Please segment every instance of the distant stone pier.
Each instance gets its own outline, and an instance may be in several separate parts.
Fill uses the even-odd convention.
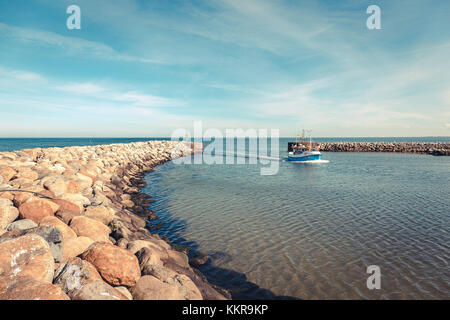
[[[321,143],[313,142],[311,147],[327,152],[386,152],[409,153],[413,153],[428,154],[438,156],[450,156],[450,143],[440,142],[327,142]],[[292,151],[292,148],[297,142],[288,142],[288,151]]]

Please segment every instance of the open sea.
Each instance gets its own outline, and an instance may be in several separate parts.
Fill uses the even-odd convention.
[[[146,176],[147,185],[143,191],[151,195],[154,201],[150,208],[161,218],[152,224],[162,223],[157,232],[170,238],[173,242],[190,248],[190,256],[199,251],[209,255],[211,261],[200,268],[210,282],[231,290],[234,298],[255,299],[450,299],[450,157],[437,157],[428,155],[383,153],[324,153],[322,158],[331,161],[325,164],[294,164],[282,160],[287,154],[287,142],[293,138],[281,138],[279,148],[279,169],[276,175],[260,176],[261,164],[251,164],[247,158],[244,164],[188,164],[164,163]],[[0,151],[37,147],[84,145],[145,141],[150,139],[0,139]],[[432,137],[428,138],[316,138],[315,141],[397,141],[450,142],[450,137]],[[379,266],[381,273],[381,289],[367,289],[367,268],[371,265]]]

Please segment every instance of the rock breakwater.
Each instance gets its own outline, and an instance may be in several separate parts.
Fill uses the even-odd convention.
[[[90,300],[169,299],[225,299],[229,297],[227,293],[209,284],[201,273],[190,265],[187,255],[156,234],[151,234],[146,227],[148,221],[156,217],[149,208],[150,196],[139,192],[144,185],[143,175],[157,165],[170,160],[174,157],[186,155],[201,147],[168,141],[150,141],[125,144],[40,149],[40,148],[0,153],[0,299]]]
[[[450,143],[440,142],[325,142],[323,143],[313,143],[313,147],[317,148],[321,151],[332,152],[387,152],[410,153],[428,154],[438,156],[450,156]],[[296,142],[289,142],[288,147],[289,151],[292,151],[292,146]]]

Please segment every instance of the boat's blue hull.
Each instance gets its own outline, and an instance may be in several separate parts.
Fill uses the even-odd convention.
[[[307,161],[321,160],[322,156],[321,154],[314,154],[316,155],[312,155],[298,156],[293,156],[289,155],[288,158],[289,161],[294,161],[298,162]]]

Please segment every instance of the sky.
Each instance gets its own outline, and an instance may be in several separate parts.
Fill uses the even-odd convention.
[[[349,1],[279,0],[157,0],[142,1],[134,0],[58,0],[0,0],[0,137],[168,137],[178,128],[192,129],[194,121],[202,121],[203,128],[232,129],[279,129],[281,136],[295,136],[302,128],[311,130],[315,137],[450,136],[450,1],[394,0]],[[81,10],[81,29],[69,30],[66,25],[68,5],[77,4]],[[368,5],[378,5],[381,10],[381,29],[369,30],[366,25]]]

